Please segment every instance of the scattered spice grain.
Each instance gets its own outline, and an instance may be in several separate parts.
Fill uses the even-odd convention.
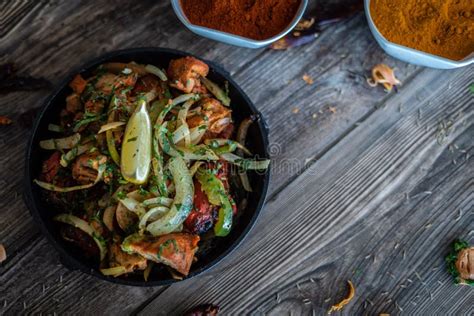
[[[5,116],[0,116],[0,125],[10,125],[12,122],[12,120]]]
[[[302,78],[308,85],[312,85],[314,82],[313,78],[308,75],[309,74],[304,74]]]

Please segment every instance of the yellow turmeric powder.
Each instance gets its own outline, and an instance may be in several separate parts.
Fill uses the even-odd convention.
[[[391,42],[410,47],[414,49],[455,60],[460,60],[474,52],[474,0],[372,0],[370,7],[371,16],[376,26],[385,38]]]

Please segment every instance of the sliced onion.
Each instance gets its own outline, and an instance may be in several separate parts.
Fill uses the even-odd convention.
[[[125,125],[127,123],[123,122],[112,122],[101,126],[101,127],[98,133],[99,134],[109,130],[114,130],[121,126]]]
[[[200,114],[202,109],[199,105],[198,107],[197,107],[193,109],[188,111],[187,118]]]
[[[147,267],[145,269],[143,273],[143,275],[145,282],[147,282],[150,274],[153,267],[154,263],[153,261],[148,261]]]
[[[40,141],[39,144],[42,149],[51,150],[57,150],[70,149],[74,147],[79,143],[81,139],[81,135],[78,133],[73,134],[73,135],[63,138],[52,139],[44,140]]]
[[[48,130],[53,132],[57,132],[59,133],[64,132],[64,130],[61,126],[54,124],[49,124],[48,126]]]
[[[263,170],[267,169],[270,163],[269,159],[260,160],[256,160],[246,159],[236,155],[232,153],[225,153],[220,156],[220,157],[225,160],[234,164],[237,165],[245,170]]]
[[[154,89],[144,94],[143,97],[147,103],[148,103],[154,100],[158,95],[157,91]]]
[[[239,171],[239,176],[243,187],[245,191],[250,192],[254,191],[253,190],[249,180],[248,175],[246,171]]]
[[[142,204],[145,207],[149,207],[155,205],[162,205],[168,207],[170,207],[173,201],[173,199],[165,197],[156,197],[154,198],[148,199],[143,201]]]
[[[139,224],[139,228],[142,233],[145,229],[148,222],[149,221],[154,221],[158,220],[159,216],[164,214],[171,210],[167,207],[163,206],[159,206],[157,207],[152,208],[144,214],[140,220]]]
[[[183,224],[181,224],[177,226],[172,232],[174,233],[178,232],[182,232],[183,230]]]
[[[105,269],[100,269],[100,270],[103,275],[117,277],[124,274],[128,272],[127,268],[123,266],[116,266],[118,267],[114,267]]]
[[[206,145],[210,145],[212,148],[216,148],[221,146],[230,145],[234,145],[245,153],[249,155],[251,155],[251,152],[244,146],[240,143],[232,140],[219,138],[221,139],[215,138],[217,139],[206,139],[205,142]]]
[[[189,129],[186,119],[189,110],[192,105],[196,102],[196,98],[194,98],[187,101],[183,104],[182,109],[178,112],[177,119],[177,125],[178,129],[183,129],[182,135],[183,133],[184,137],[183,138],[177,141],[175,141],[173,136],[173,140],[175,144],[183,145],[187,148],[191,143],[191,141]]]
[[[210,128],[212,130],[218,129],[222,126],[225,126],[231,123],[231,118],[229,117],[225,117],[223,118],[222,118],[213,123]]]
[[[166,127],[167,125],[167,121],[159,128],[158,135],[160,146],[164,152],[173,157],[180,157],[186,160],[218,160],[219,158],[214,152],[204,145],[198,145],[187,147],[183,147],[175,146],[172,142],[167,135],[167,131]]]
[[[218,100],[222,102],[223,105],[228,106],[229,106],[231,101],[227,94],[215,83],[208,79],[204,77],[201,77],[201,80],[205,86]]]
[[[53,220],[67,224],[71,225],[81,230],[93,238],[99,249],[100,253],[100,261],[104,260],[107,250],[105,242],[102,238],[99,238],[101,235],[87,222],[82,219],[70,214],[64,214],[60,214],[54,217]]]
[[[252,115],[251,117],[244,119],[239,126],[237,133],[237,139],[236,137],[237,142],[243,146],[245,147],[248,130],[250,126],[254,121],[254,117]],[[251,192],[253,191],[246,171],[244,169],[243,171],[239,171],[239,176],[243,187],[247,192]],[[242,150],[238,149],[237,154],[241,155],[243,154]]]
[[[164,175],[163,160],[163,156],[160,149],[159,140],[159,129],[155,125],[153,134],[152,145],[152,161],[151,159],[153,173],[154,175],[151,179],[152,185],[157,187],[158,190],[153,190],[155,195],[159,195],[167,197],[169,193],[167,189],[165,176]]]
[[[189,128],[186,122],[184,121],[175,131],[172,138],[174,144],[181,145],[184,143],[185,147],[187,147],[191,144],[190,132]]]
[[[68,187],[59,187],[53,184],[41,181],[35,179],[32,181],[42,188],[51,191],[59,192],[64,193],[69,192],[86,189],[93,187],[96,184],[102,179],[104,171],[105,171],[105,165],[100,165],[99,168],[97,177],[93,183],[83,185]]]
[[[195,176],[194,175],[197,171],[199,168],[204,162],[200,161],[196,161],[193,165],[192,167],[191,165],[190,172],[191,176]]]
[[[120,156],[116,148],[115,143],[115,139],[112,130],[107,130],[106,133],[106,137],[107,147],[111,157],[114,162],[119,166],[120,166]],[[108,117],[107,121],[108,123],[112,123],[115,119],[115,110],[113,110],[117,105],[118,100],[115,95],[113,95],[110,102],[108,109]]]
[[[163,81],[167,81],[168,79],[164,71],[153,65],[149,64],[145,66],[145,70],[149,73],[150,73],[156,76],[161,80]]]
[[[174,280],[176,280],[180,281],[184,279],[184,277],[176,272],[171,268],[167,266],[168,267],[166,267],[171,276]]]
[[[191,93],[189,94],[184,94],[179,96],[174,99],[172,99],[170,103],[163,109],[159,115],[155,125],[156,126],[158,127],[162,125],[166,116],[173,107],[179,104],[187,101],[191,99],[197,100],[201,97],[197,94],[193,94]]]
[[[185,123],[190,107],[197,101],[194,99],[190,99],[184,103],[182,107],[179,111],[177,117],[178,126],[184,121]]]
[[[105,225],[109,230],[109,231],[113,231],[114,229],[114,222],[115,214],[117,207],[117,205],[113,205],[106,208],[103,215],[103,221]]]
[[[238,142],[244,146],[245,147],[248,130],[250,126],[254,121],[254,117],[252,115],[251,117],[244,119],[239,126],[237,133],[237,137],[236,138],[237,142]]]
[[[141,203],[136,200],[131,198],[126,197],[128,198],[120,199],[120,202],[130,211],[136,214],[140,217],[144,215],[146,211],[145,210],[140,204]]]
[[[92,143],[88,143],[86,144],[77,146],[73,148],[68,152],[64,154],[61,155],[60,163],[62,167],[67,167],[71,161],[75,159],[78,156],[93,148],[93,144]]]
[[[186,164],[185,160],[180,157],[171,157],[168,164],[176,188],[176,192],[174,200],[168,212],[160,218],[147,226],[147,231],[156,236],[163,235],[172,232],[178,228],[179,228],[188,216],[193,206],[194,188],[193,181]]]
[[[202,138],[206,132],[208,128],[208,126],[207,124],[203,124],[190,129],[190,134],[191,144],[194,145],[199,144]]]
[[[154,196],[148,193],[146,194],[142,194],[139,190],[135,190],[128,193],[127,192],[127,197],[135,200],[141,203],[142,202],[147,199],[152,198],[150,197]]]

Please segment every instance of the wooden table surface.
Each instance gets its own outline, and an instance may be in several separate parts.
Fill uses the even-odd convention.
[[[0,93],[0,115],[7,115],[15,122],[1,129],[0,138],[0,242],[6,247],[8,259],[0,265],[0,313],[5,315],[34,314],[120,315],[125,314],[161,315],[175,314],[200,303],[218,304],[223,314],[322,315],[347,294],[346,280],[353,280],[357,295],[344,310],[343,314],[474,314],[474,288],[454,285],[444,266],[444,258],[453,239],[460,237],[474,243],[474,95],[470,89],[474,76],[473,66],[451,71],[434,70],[410,65],[390,58],[376,44],[361,13],[328,29],[312,44],[287,51],[255,50],[233,47],[196,36],[183,27],[173,13],[169,1],[0,1],[0,63],[15,62],[20,74],[46,78],[55,86],[70,72],[86,61],[105,52],[130,47],[157,46],[181,49],[219,63],[229,71],[264,115],[269,125],[273,171],[267,202],[256,224],[241,246],[216,267],[200,276],[168,287],[138,288],[115,285],[63,267],[54,249],[39,232],[22,199],[24,156],[30,130],[17,123],[23,112],[40,106],[52,89]],[[376,63],[385,63],[396,68],[396,73],[403,83],[398,93],[385,93],[382,88],[369,88],[365,78]],[[312,1],[311,8],[324,3],[328,6],[338,1]],[[306,73],[315,82],[309,85],[301,78]]]

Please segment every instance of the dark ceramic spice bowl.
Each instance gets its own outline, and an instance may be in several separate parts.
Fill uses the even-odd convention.
[[[172,278],[165,268],[154,268],[146,283],[142,273],[131,274],[127,276],[114,278],[102,275],[99,269],[98,262],[92,262],[84,257],[81,252],[73,248],[61,238],[57,223],[52,222],[52,218],[56,213],[48,203],[42,198],[41,189],[32,182],[40,175],[42,162],[48,153],[39,148],[39,141],[44,139],[53,138],[54,134],[48,131],[48,124],[58,122],[60,110],[64,107],[66,96],[72,92],[67,85],[78,72],[87,78],[97,66],[106,62],[129,62],[134,61],[138,63],[151,64],[166,68],[170,60],[192,55],[181,51],[161,48],[137,48],[111,52],[95,59],[70,74],[46,101],[36,121],[28,146],[26,157],[25,176],[25,201],[36,223],[59,254],[60,261],[68,268],[72,270],[78,270],[110,282],[134,286],[160,286],[170,284],[179,281]],[[247,195],[247,206],[241,210],[230,234],[224,238],[214,238],[197,252],[198,261],[192,265],[188,279],[204,272],[214,266],[238,246],[249,232],[263,206],[270,178],[270,168],[264,173],[252,173],[248,174],[254,190]],[[249,128],[246,146],[255,154],[262,158],[269,158],[268,150],[268,132],[263,118],[247,96],[226,71],[212,62],[201,59],[210,66],[209,78],[222,86],[226,80],[229,84],[229,95],[232,101],[231,105],[234,120],[238,124],[245,118],[253,115],[259,119]]]

